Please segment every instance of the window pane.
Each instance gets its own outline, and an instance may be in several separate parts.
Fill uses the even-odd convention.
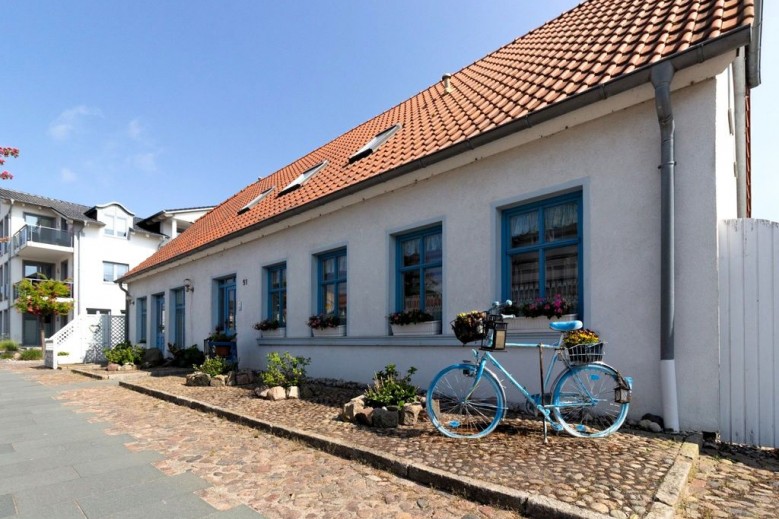
[[[413,239],[411,240],[407,240],[402,243],[403,259],[403,266],[410,266],[419,264],[420,260],[420,239]]]
[[[425,237],[425,263],[436,263],[441,261],[442,255],[442,246],[441,233]]]
[[[280,275],[280,287],[282,288],[286,288],[286,267],[279,269]]]
[[[540,297],[539,276],[539,256],[538,252],[527,253],[514,255],[511,260],[510,300],[520,303],[533,300]]]
[[[110,263],[104,262],[103,265],[103,269],[104,271],[103,276],[103,280],[109,282],[114,280],[114,268],[113,270],[114,265]]]
[[[338,284],[338,315],[342,320],[342,324],[344,324],[347,316],[347,283],[343,282]]]
[[[545,209],[544,218],[545,240],[550,241],[569,239],[575,239],[578,235],[578,214],[577,203],[571,202],[562,205],[551,207]]]
[[[545,261],[545,293],[547,298],[551,298],[558,294],[565,298],[575,309],[578,298],[578,257],[577,246],[566,247],[551,249],[546,252]]]
[[[539,241],[538,224],[538,211],[517,215],[510,218],[511,248],[526,246],[535,244]]]
[[[281,275],[282,271],[280,269],[276,269],[271,271],[270,275],[271,283],[271,289],[279,289],[281,285]]]
[[[420,309],[420,273],[418,269],[413,271],[402,273],[403,279],[403,310]]]
[[[335,285],[331,284],[323,286],[323,303],[322,307],[325,313],[333,313],[335,310]]]
[[[115,273],[115,279],[124,275],[128,272],[129,267],[128,265],[120,264],[116,264]]]
[[[281,312],[281,293],[277,292],[272,294],[271,295],[271,313],[270,318],[272,319],[282,321]]]
[[[323,280],[327,281],[335,279],[336,269],[336,258],[329,258],[322,261],[322,272]]]
[[[430,268],[425,270],[425,311],[432,314],[437,319],[441,319],[442,299],[442,271],[441,267]]]
[[[346,279],[347,271],[347,259],[345,253],[344,255],[338,256],[337,260],[338,264],[338,279]]]

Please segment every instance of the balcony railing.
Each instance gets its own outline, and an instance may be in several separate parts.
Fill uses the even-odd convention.
[[[14,250],[18,250],[29,242],[40,243],[65,247],[73,247],[73,235],[71,231],[39,226],[32,226],[26,225],[13,235],[13,244]]]
[[[73,298],[73,282],[68,282],[62,281],[62,283],[68,286],[68,294],[61,297],[69,298]],[[22,282],[20,281],[13,285],[13,302],[19,297],[18,289],[18,285]],[[41,282],[46,281],[42,279],[27,278],[35,284]]]

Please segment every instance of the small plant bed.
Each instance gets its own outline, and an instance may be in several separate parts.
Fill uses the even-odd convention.
[[[12,359],[17,360],[21,357],[19,345],[14,341],[10,339],[5,339],[0,342],[0,359]]]
[[[393,428],[399,425],[412,426],[416,424],[423,409],[419,395],[420,390],[412,384],[411,378],[416,371],[415,367],[410,367],[405,376],[401,376],[395,364],[389,364],[381,371],[375,374],[373,384],[365,393],[349,401],[343,408],[342,419],[349,422],[380,428]]]
[[[108,362],[107,371],[113,371],[134,370],[143,358],[144,348],[140,346],[136,346],[128,341],[124,341],[111,348],[107,348],[103,350],[104,356]]]
[[[260,380],[262,385],[255,390],[255,394],[260,398],[274,401],[288,399],[299,399],[301,395],[301,387],[307,382],[306,368],[310,363],[310,359],[300,356],[294,357],[288,351],[281,354],[277,352],[270,352],[267,356],[267,369],[260,374]]]
[[[41,360],[43,357],[43,353],[41,349],[37,348],[30,348],[24,350],[20,352],[19,360],[26,361],[32,361]]]
[[[241,385],[247,385],[254,382],[253,374],[248,370],[238,370],[238,363],[219,356],[210,357],[206,356],[201,365],[193,365],[195,372],[187,375],[185,385],[190,386],[206,386],[217,387]]]

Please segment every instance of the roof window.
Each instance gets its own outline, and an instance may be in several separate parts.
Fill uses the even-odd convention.
[[[349,163],[355,162],[375,152],[378,148],[401,128],[401,124],[396,124],[384,130],[375,136],[364,146],[349,158]]]
[[[298,188],[304,184],[309,178],[313,176],[324,168],[328,163],[327,159],[318,164],[299,175],[299,176],[283,189],[279,192],[279,196],[287,193]]]
[[[262,192],[256,197],[249,202],[243,207],[237,211],[238,216],[239,215],[247,212],[255,206],[273,190],[276,187],[274,186]]]

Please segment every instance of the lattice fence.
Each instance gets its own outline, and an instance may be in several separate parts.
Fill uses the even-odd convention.
[[[107,348],[112,348],[125,339],[125,328],[126,322],[124,316],[104,315],[99,314],[95,315],[80,315],[46,341],[47,353],[45,357],[46,366],[55,368],[58,363],[66,364],[101,362],[106,361],[102,351]],[[59,356],[58,352],[68,352],[67,356]]]

